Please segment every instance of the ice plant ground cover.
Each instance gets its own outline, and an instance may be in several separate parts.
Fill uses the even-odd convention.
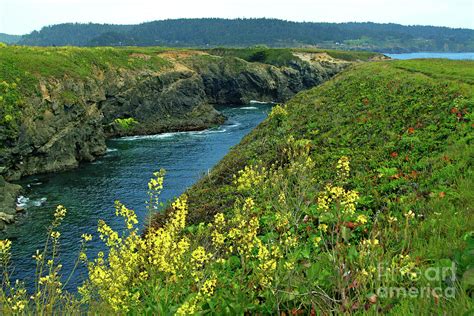
[[[116,215],[124,218],[124,232],[113,231],[104,221],[99,221],[98,236],[83,235],[84,250],[90,238],[102,238],[109,251],[88,259],[82,251],[78,256],[78,264],[88,264],[89,278],[74,296],[61,290],[67,277],[61,278],[60,254],[55,251],[61,240],[60,221],[66,215],[64,207],[58,207],[54,222],[48,232],[48,244],[34,256],[38,263],[36,292],[28,295],[21,283],[8,278],[10,241],[0,242],[3,277],[0,305],[6,314],[48,313],[153,314],[327,314],[331,313],[368,314],[384,313],[398,315],[446,313],[460,315],[473,311],[474,273],[473,151],[474,63],[447,61],[405,61],[373,63],[355,66],[324,85],[298,95],[285,105],[275,107],[267,120],[235,147],[209,175],[172,203],[164,215],[155,215],[145,235],[138,234],[135,213],[119,202],[115,203]],[[159,193],[167,181],[162,170],[150,180],[148,208],[153,212],[159,203]]]

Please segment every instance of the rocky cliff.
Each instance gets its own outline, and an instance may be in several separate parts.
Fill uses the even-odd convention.
[[[0,220],[8,222],[15,211],[15,198],[20,188],[4,181],[16,180],[26,175],[58,171],[76,167],[82,161],[92,161],[106,152],[105,138],[127,135],[151,134],[169,131],[197,130],[223,123],[225,118],[213,108],[212,104],[245,104],[252,100],[281,102],[286,100],[299,91],[319,84],[345,68],[349,63],[342,61],[303,60],[296,57],[283,66],[251,62],[239,58],[215,56],[200,51],[162,51],[126,52],[127,63],[124,67],[116,59],[104,60],[104,56],[86,55],[87,59],[82,55],[86,49],[70,52],[68,58],[59,60],[65,65],[52,65],[42,70],[34,69],[24,70],[18,57],[8,55],[7,48],[1,48],[0,53],[2,70],[0,80],[19,82],[13,86],[18,90],[19,98],[16,125],[6,123],[8,104],[3,103],[4,123],[0,130],[1,147],[0,156],[0,213]],[[36,49],[35,53],[28,55],[32,59],[50,58],[51,54],[64,54],[62,49]],[[76,63],[77,59],[85,63],[82,68],[74,69],[68,63]],[[13,75],[23,74],[27,75],[13,80]],[[160,67],[156,67],[156,60],[160,60]],[[86,64],[93,56],[92,65]],[[12,93],[12,88],[3,94]],[[107,54],[117,53],[107,50]],[[53,75],[48,73],[57,70]]]

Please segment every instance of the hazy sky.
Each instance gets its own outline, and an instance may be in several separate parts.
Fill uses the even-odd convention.
[[[277,18],[296,21],[337,22],[359,21],[390,22],[405,24],[415,24],[470,28],[474,29],[474,0],[323,0],[161,0],[135,0],[131,1],[121,0],[0,0],[0,33],[21,34],[28,33],[34,30],[39,30],[42,26],[66,22],[88,22],[126,24],[135,24],[147,21],[172,18],[189,17],[221,17],[228,18],[251,17],[260,17]]]

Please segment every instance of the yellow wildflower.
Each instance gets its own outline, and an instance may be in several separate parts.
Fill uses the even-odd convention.
[[[237,191],[245,191],[257,186],[264,180],[266,171],[265,167],[260,168],[252,166],[245,166],[243,170],[238,171],[237,176],[234,176],[234,183],[237,187]]]
[[[328,229],[328,225],[326,224],[319,224],[318,227],[318,229],[324,232],[327,232]]]
[[[395,217],[389,216],[388,218],[388,222],[391,224],[396,222],[399,220]]]
[[[415,217],[415,213],[411,210],[408,211],[408,212],[403,215],[408,219],[413,219]]]
[[[85,242],[91,241],[92,239],[92,235],[90,234],[82,234],[81,237]]]
[[[61,220],[66,216],[67,210],[64,206],[60,205],[58,205],[54,214],[55,219]]]
[[[196,304],[197,302],[196,298],[194,298],[192,299],[187,301],[182,304],[178,309],[176,313],[176,315],[192,315],[196,313],[197,312],[197,308]]]
[[[379,240],[377,239],[366,239],[362,241],[362,245],[369,247],[377,247],[375,246],[379,245]]]
[[[209,279],[204,282],[200,289],[200,293],[205,296],[208,297],[212,296],[214,292],[217,283],[217,279],[213,278],[214,279]]]
[[[6,239],[4,240],[0,240],[0,255],[9,254],[11,249],[11,244],[12,244],[10,240]]]
[[[368,220],[367,218],[368,217],[362,214],[361,214],[357,216],[356,222],[357,222],[361,224],[366,224]]]
[[[343,179],[348,177],[350,170],[349,158],[345,156],[342,156],[338,161],[336,167],[338,174]]]
[[[155,178],[151,178],[149,182],[148,183],[148,187],[150,191],[160,191],[163,189],[164,177],[165,173],[164,169],[162,169],[158,172],[153,173],[153,174]]]
[[[129,230],[133,229],[133,225],[137,225],[138,221],[137,217],[134,211],[127,208],[121,203],[117,201],[115,203],[115,210],[116,216],[120,216],[124,218],[128,230]]]
[[[284,265],[285,269],[290,271],[294,269],[295,265],[294,262],[285,262]]]
[[[317,236],[313,238],[313,242],[316,247],[318,247],[320,242],[321,242],[322,238],[318,236]]]

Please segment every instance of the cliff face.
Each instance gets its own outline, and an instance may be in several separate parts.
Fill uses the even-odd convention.
[[[239,58],[211,56],[202,52],[162,52],[157,54],[169,64],[162,69],[110,67],[106,68],[95,67],[85,76],[79,78],[65,74],[59,77],[38,76],[33,93],[22,93],[23,101],[16,134],[3,144],[0,153],[0,174],[7,180],[16,180],[26,175],[58,171],[76,167],[82,161],[92,161],[106,152],[105,138],[126,135],[151,134],[169,131],[197,130],[223,123],[225,119],[211,104],[245,104],[252,100],[281,102],[286,100],[299,91],[321,83],[347,66],[347,62],[307,62],[298,59],[283,67],[278,67],[267,64],[247,62]],[[0,213],[15,214],[14,196],[18,193],[18,186],[12,187],[5,182],[0,188]],[[146,54],[131,54],[129,58],[146,60],[152,57]],[[120,119],[130,119],[131,123],[126,125],[120,124]]]

